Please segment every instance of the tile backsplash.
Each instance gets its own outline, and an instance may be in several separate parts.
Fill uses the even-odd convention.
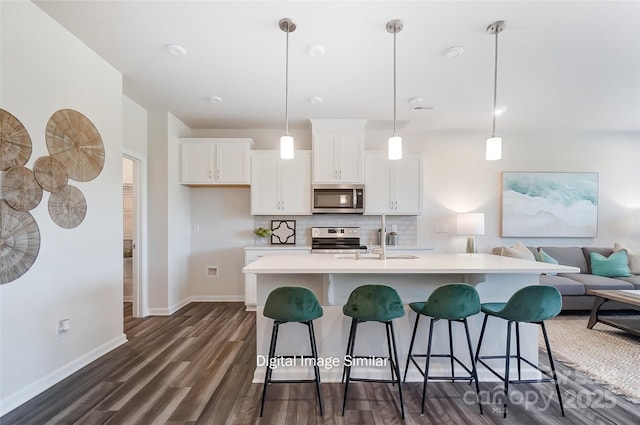
[[[260,227],[271,228],[271,220],[296,220],[296,245],[311,245],[311,227],[360,227],[361,231],[361,243],[368,245],[376,243],[381,220],[381,216],[339,214],[319,214],[308,216],[255,216],[255,227]],[[398,246],[415,246],[417,242],[417,216],[386,216],[385,220],[387,228],[390,232],[392,225],[397,225],[398,241]]]

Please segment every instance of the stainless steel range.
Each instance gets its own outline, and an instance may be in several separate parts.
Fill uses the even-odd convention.
[[[366,251],[367,247],[360,244],[360,227],[314,227],[311,229],[312,237],[312,253],[352,253]]]

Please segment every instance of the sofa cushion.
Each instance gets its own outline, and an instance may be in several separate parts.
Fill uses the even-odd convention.
[[[558,261],[558,264],[576,267],[580,269],[580,273],[588,273],[588,267],[583,250],[579,247],[538,247],[545,251],[549,255]]]
[[[630,283],[636,287],[634,288],[640,290],[640,274],[635,274],[628,277],[620,277],[616,278],[616,279],[625,281]]]
[[[521,259],[535,261],[534,254],[529,250],[525,248],[525,250],[503,246],[501,250],[501,255],[504,256]]]
[[[613,253],[613,249],[611,248],[588,247],[583,247],[582,250],[584,254],[587,263],[588,271],[585,273],[589,273],[593,274],[591,266],[591,253],[594,252],[599,254],[605,257],[609,257]]]
[[[585,286],[581,283],[577,281],[563,276],[549,275],[540,275],[540,284],[553,286],[558,289],[562,296],[585,295]]]
[[[626,277],[631,276],[628,264],[628,258],[626,250],[622,250],[611,254],[608,258],[595,252],[590,252],[592,274],[600,276],[611,277]]]
[[[607,290],[626,289],[635,289],[635,286],[631,283],[623,280],[588,274],[562,274],[560,275],[584,284],[586,291],[591,290],[603,289]]]
[[[617,242],[614,245],[614,252],[616,252],[624,249],[627,250],[629,261],[629,265],[631,273],[636,274],[640,274],[640,255],[630,250],[627,247]]]
[[[537,261],[552,264],[559,264],[557,260],[556,260],[545,252],[541,247],[538,252],[535,255],[536,262]],[[545,274],[552,275],[557,275],[557,273],[547,273]]]

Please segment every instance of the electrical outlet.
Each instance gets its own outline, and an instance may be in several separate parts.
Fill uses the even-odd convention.
[[[70,330],[70,320],[68,319],[63,319],[58,321],[58,323],[57,332],[59,337],[62,337],[67,334]]]

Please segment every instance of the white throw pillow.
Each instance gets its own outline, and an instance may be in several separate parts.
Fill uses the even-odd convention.
[[[640,254],[636,254],[621,244],[616,242],[614,245],[614,252],[617,252],[621,250],[626,250],[628,255],[629,266],[631,273],[636,274],[640,274]]]
[[[501,250],[501,255],[516,258],[528,260],[535,261],[535,257],[533,253],[525,247],[526,252],[521,249],[523,248],[516,248],[515,246],[512,248],[505,246],[503,246]]]

